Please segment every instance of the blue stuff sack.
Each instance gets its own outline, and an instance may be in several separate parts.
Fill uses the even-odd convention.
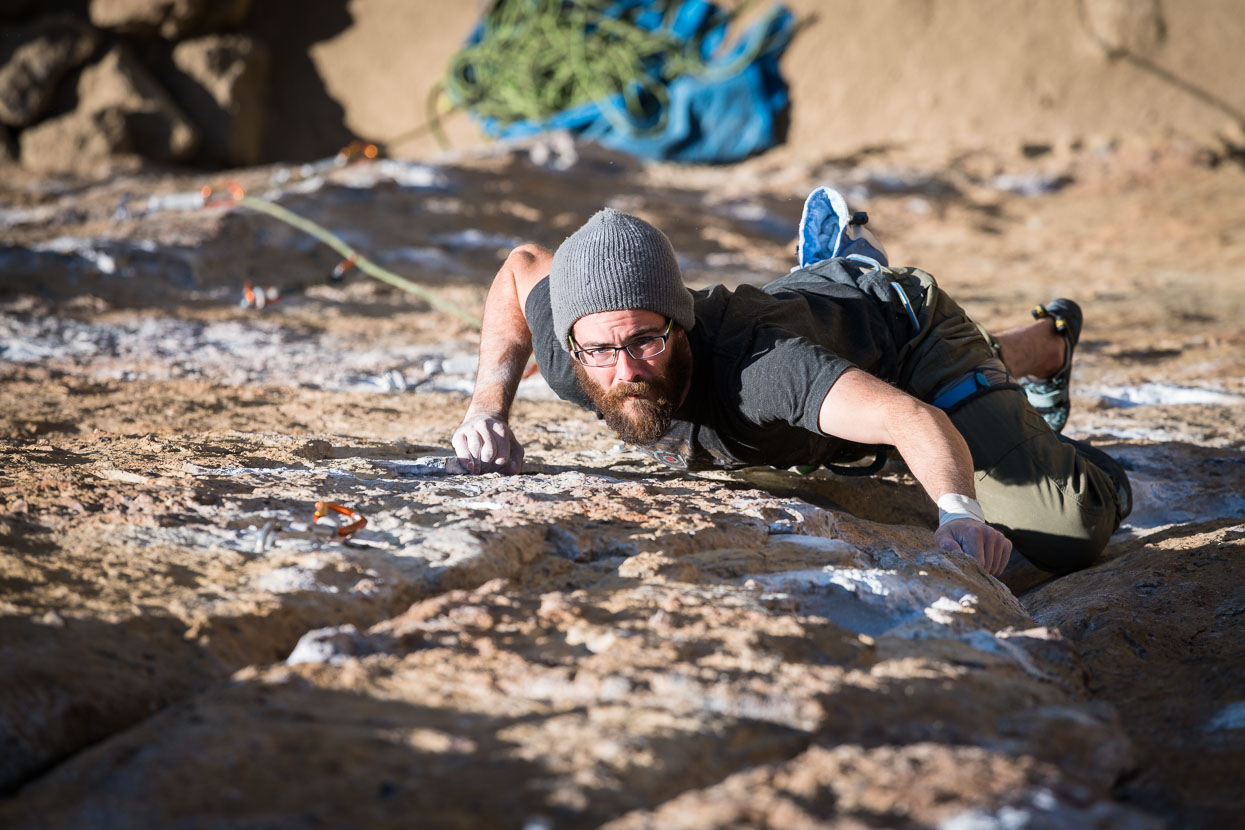
[[[704,71],[678,75],[664,85],[666,101],[662,102],[636,85],[632,89],[565,109],[550,116],[506,123],[474,112],[468,107],[486,135],[504,140],[564,129],[579,138],[646,159],[692,163],[727,163],[737,161],[775,146],[785,138],[789,99],[788,88],[779,71],[778,59],[795,32],[795,18],[784,6],[774,6],[722,54],[714,54],[725,41],[729,21],[718,6],[705,0],[684,0],[672,14],[646,13],[644,8],[655,6],[656,0],[619,0],[613,7],[619,12],[640,10],[634,24],[652,31],[664,31],[680,42],[697,45]],[[468,40],[468,45],[478,43],[485,33],[481,22]],[[628,101],[644,100],[644,110],[638,117],[628,106]]]

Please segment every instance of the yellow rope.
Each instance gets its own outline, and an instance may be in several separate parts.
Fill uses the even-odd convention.
[[[249,195],[242,195],[233,199],[239,205],[271,216],[317,239],[330,247],[346,259],[351,260],[359,270],[381,281],[421,298],[435,309],[452,315],[478,329],[482,327],[482,321],[453,303],[440,297],[428,289],[380,266],[346,243],[326,228],[272,201]]]

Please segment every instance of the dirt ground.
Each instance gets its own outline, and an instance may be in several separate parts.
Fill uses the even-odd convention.
[[[518,530],[504,545],[523,547],[527,515],[500,484],[445,479],[423,484],[467,405],[478,335],[472,327],[355,271],[330,284],[335,255],[267,217],[238,209],[179,209],[175,198],[223,178],[119,169],[95,179],[34,179],[15,170],[0,183],[0,390],[0,613],[26,638],[65,626],[100,625],[40,676],[52,688],[115,690],[125,678],[85,656],[112,647],[140,671],[142,694],[80,717],[59,715],[54,749],[0,769],[10,792],[99,741],[165,708],[241,669],[284,661],[305,632],[322,625],[373,625],[449,588],[474,589],[496,573],[480,567],[431,583],[408,559],[323,546],[309,522],[317,499],[369,505],[373,545],[401,548],[417,533],[492,511]],[[1195,143],[1124,141],[1090,150],[920,152],[881,150],[819,161],[766,156],[731,169],[652,167],[554,140],[429,162],[379,162],[312,175],[278,166],[234,173],[252,194],[274,188],[282,203],[324,223],[369,254],[477,315],[500,255],[520,239],[553,246],[604,203],[636,212],[668,231],[690,284],[764,282],[789,268],[802,196],[817,183],[834,184],[869,215],[893,262],[927,269],[977,318],[996,330],[1024,323],[1033,304],[1066,295],[1087,311],[1076,363],[1070,436],[1090,439],[1121,458],[1133,476],[1136,507],[1098,567],[1072,581],[1016,570],[1008,583],[1037,622],[1058,626],[1081,650],[1095,700],[1114,705],[1139,758],[1112,797],[1182,827],[1224,827],[1243,802],[1239,559],[1245,526],[1245,172],[1239,160]],[[624,448],[590,416],[554,399],[537,375],[522,385],[514,425],[536,477],[588,474],[692,491],[707,484],[658,470]],[[928,524],[931,509],[902,469],[871,483],[758,469],[726,478],[723,487],[750,488],[886,523]],[[597,585],[616,565],[512,573],[512,590],[527,598]],[[1083,626],[1109,595],[1142,611],[1107,643],[1095,643]],[[247,279],[283,288],[281,301],[262,309],[238,306]],[[1217,639],[1195,641],[1179,620],[1195,606]],[[748,788],[722,770],[698,783]],[[673,511],[667,528],[697,527],[695,517]],[[1171,585],[1168,602],[1149,601],[1159,585]],[[265,554],[265,523],[281,531]],[[144,632],[136,642],[115,635],[128,627]],[[1061,583],[1081,594],[1051,596]],[[561,516],[556,492],[545,509]],[[25,660],[12,637],[3,647]]]

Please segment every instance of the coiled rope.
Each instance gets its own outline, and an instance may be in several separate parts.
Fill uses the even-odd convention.
[[[728,67],[713,68],[702,55],[705,35],[739,15],[753,0],[745,0],[728,11],[716,7],[707,10],[708,18],[690,38],[676,33],[672,28],[684,0],[653,0],[647,3],[629,3],[618,0],[498,0],[483,17],[478,35],[452,58],[443,86],[453,106],[505,125],[525,120],[539,120],[588,102],[606,102],[621,92],[624,112],[611,112],[612,106],[603,106],[603,113],[613,121],[625,115],[630,122],[616,125],[631,130],[658,131],[664,126],[669,84],[681,76],[736,71],[769,47],[764,40],[749,45]]]

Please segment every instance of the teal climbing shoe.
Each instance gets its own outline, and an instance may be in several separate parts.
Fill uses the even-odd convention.
[[[1019,382],[1029,402],[1043,417],[1054,432],[1061,433],[1067,422],[1070,411],[1070,382],[1074,352],[1082,327],[1082,312],[1076,302],[1060,297],[1045,305],[1037,305],[1032,312],[1035,319],[1050,318],[1054,320],[1056,332],[1064,338],[1066,345],[1065,358],[1062,368],[1054,375],[1045,379],[1021,378]]]

